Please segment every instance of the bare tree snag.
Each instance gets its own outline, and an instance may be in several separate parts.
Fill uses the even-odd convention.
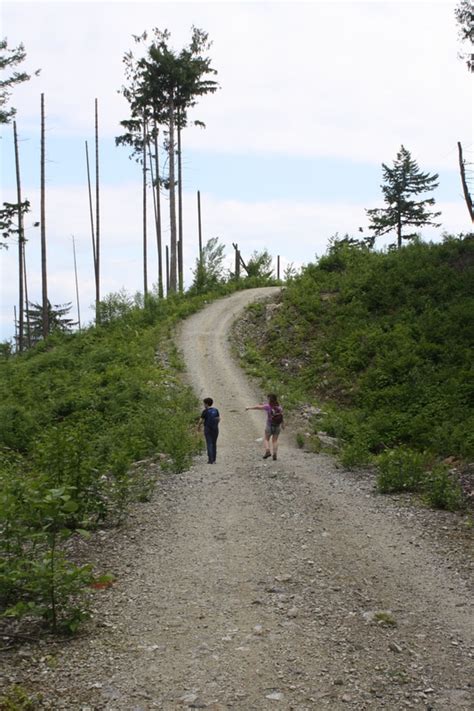
[[[45,127],[44,104],[44,95],[42,92],[41,97],[41,154],[40,163],[41,167],[40,172],[40,190],[41,194],[40,201],[41,242],[41,260],[42,282],[42,321],[43,337],[46,338],[49,332],[49,316],[48,301],[47,278],[47,261],[46,238],[45,192]]]
[[[98,127],[98,101],[96,97],[95,102],[95,146],[96,168],[96,232],[95,236],[96,258],[96,323],[98,323],[100,319],[99,309],[100,299],[100,197],[99,174],[99,150]]]
[[[143,271],[144,297],[146,298],[148,293],[147,270],[147,177],[146,173],[147,171],[147,121],[145,112],[144,111],[143,120],[143,151],[142,155],[143,173],[143,251]]]
[[[465,165],[463,157],[461,142],[457,142],[458,147],[459,163],[461,179],[465,201],[472,222],[474,222],[474,208],[472,199],[470,195],[467,183],[465,172]]]
[[[199,260],[202,265],[202,238],[201,215],[201,209],[200,192],[198,189],[197,194],[198,216],[198,229],[199,251]]]
[[[24,343],[24,305],[25,301],[24,290],[24,238],[23,219],[20,172],[19,154],[16,121],[13,121],[14,141],[16,176],[18,215],[18,260],[19,282],[19,306],[18,337],[17,346],[20,353],[23,349]]]

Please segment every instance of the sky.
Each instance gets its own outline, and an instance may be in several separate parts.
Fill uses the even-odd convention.
[[[128,118],[128,105],[119,90],[125,82],[123,55],[135,47],[133,36],[157,28],[171,31],[171,46],[178,51],[190,41],[192,25],[206,30],[212,43],[209,52],[219,85],[217,93],[202,97],[188,118],[205,122],[206,128],[188,127],[183,133],[183,230],[185,286],[191,285],[198,249],[197,194],[200,190],[203,240],[217,237],[225,246],[227,265],[233,265],[233,242],[238,244],[244,259],[263,249],[280,258],[282,271],[291,264],[298,269],[325,253],[330,237],[367,233],[367,208],[382,207],[382,162],[391,166],[401,145],[405,145],[422,170],[439,174],[439,187],[433,192],[442,227],[421,229],[422,239],[440,241],[444,232],[455,234],[472,230],[459,178],[457,140],[462,142],[466,158],[472,160],[472,78],[459,54],[462,50],[454,15],[457,3],[446,0],[331,0],[172,2],[3,0],[0,12],[1,34],[12,48],[23,42],[28,56],[21,68],[33,75],[37,68],[41,73],[13,90],[9,105],[16,107],[23,197],[32,203],[25,222],[29,299],[41,301],[40,232],[34,225],[40,214],[40,95],[44,93],[46,120],[46,231],[48,248],[48,293],[52,304],[72,303],[72,316],[77,318],[73,249],[74,236],[82,325],[93,321],[94,283],[85,151],[87,140],[94,174],[94,100],[99,106],[102,269],[102,294],[143,291],[141,166],[129,158],[128,148],[115,146],[121,120]],[[15,243],[0,252],[1,285],[0,341],[13,337],[14,307],[18,300],[17,249]],[[1,130],[1,201],[16,201],[15,166],[11,124]],[[157,259],[151,213],[149,217],[149,284],[157,282]],[[169,242],[168,198],[162,195],[164,242]]]

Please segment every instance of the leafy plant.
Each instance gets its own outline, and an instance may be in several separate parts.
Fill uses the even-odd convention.
[[[3,711],[35,711],[39,706],[41,699],[39,696],[31,696],[20,684],[14,684],[5,690],[5,692],[0,695],[0,709]]]
[[[377,463],[378,469],[377,484],[378,488],[381,493],[403,492],[403,491],[412,492],[419,491],[423,482],[426,459],[423,455],[415,451],[403,447],[399,447],[385,452],[378,457]]]
[[[269,391],[271,382],[279,393],[285,392],[286,407],[308,402],[322,406],[326,414],[314,423],[314,431],[323,430],[342,441],[341,458],[346,466],[354,466],[372,461],[383,452],[403,450],[420,454],[427,453],[427,462],[453,456],[469,461],[474,455],[474,431],[472,351],[474,347],[474,300],[472,296],[474,261],[474,235],[445,236],[442,243],[414,242],[397,251],[377,252],[359,240],[333,238],[326,254],[289,281],[269,322],[257,312],[248,311],[244,358],[252,372],[263,378],[262,389]],[[411,485],[409,475],[400,479],[402,490]],[[386,482],[397,480],[391,471]]]
[[[297,432],[296,435],[296,441],[297,445],[299,448],[303,448],[305,444],[305,437],[303,433],[299,432]]]
[[[220,285],[224,280],[223,264],[225,256],[224,251],[226,246],[219,242],[219,238],[215,237],[208,240],[203,248],[201,257],[196,260],[196,265],[193,273],[194,277],[190,292],[203,293],[211,291]]]
[[[424,489],[426,502],[434,508],[445,509],[451,511],[460,510],[463,506],[463,501],[462,490],[458,482],[454,480],[446,466],[442,464],[436,464],[426,478]]]

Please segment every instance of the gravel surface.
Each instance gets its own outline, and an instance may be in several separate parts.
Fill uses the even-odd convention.
[[[3,686],[19,683],[31,694],[43,697],[38,706],[51,709],[139,711],[195,708],[252,710],[363,709],[473,709],[473,643],[471,531],[462,516],[416,508],[405,498],[376,496],[370,472],[346,472],[328,455],[306,453],[295,447],[291,421],[282,435],[278,461],[262,460],[263,413],[244,409],[261,398],[232,359],[226,337],[231,323],[247,302],[272,293],[271,288],[241,292],[214,303],[185,321],[178,335],[190,379],[199,397],[212,396],[222,416],[217,463],[211,466],[202,454],[187,473],[160,476],[154,501],[134,507],[131,518],[123,528],[99,533],[95,547],[97,560],[118,577],[113,587],[95,594],[95,616],[82,635],[68,642],[29,643],[1,655]]]

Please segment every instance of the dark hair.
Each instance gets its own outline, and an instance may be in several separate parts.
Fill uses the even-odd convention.
[[[269,393],[267,397],[268,397],[269,404],[274,406],[279,404],[278,401],[277,395],[273,393]]]
[[[204,404],[209,406],[209,407],[213,405],[213,399],[208,397],[209,398],[204,398],[203,402]]]

